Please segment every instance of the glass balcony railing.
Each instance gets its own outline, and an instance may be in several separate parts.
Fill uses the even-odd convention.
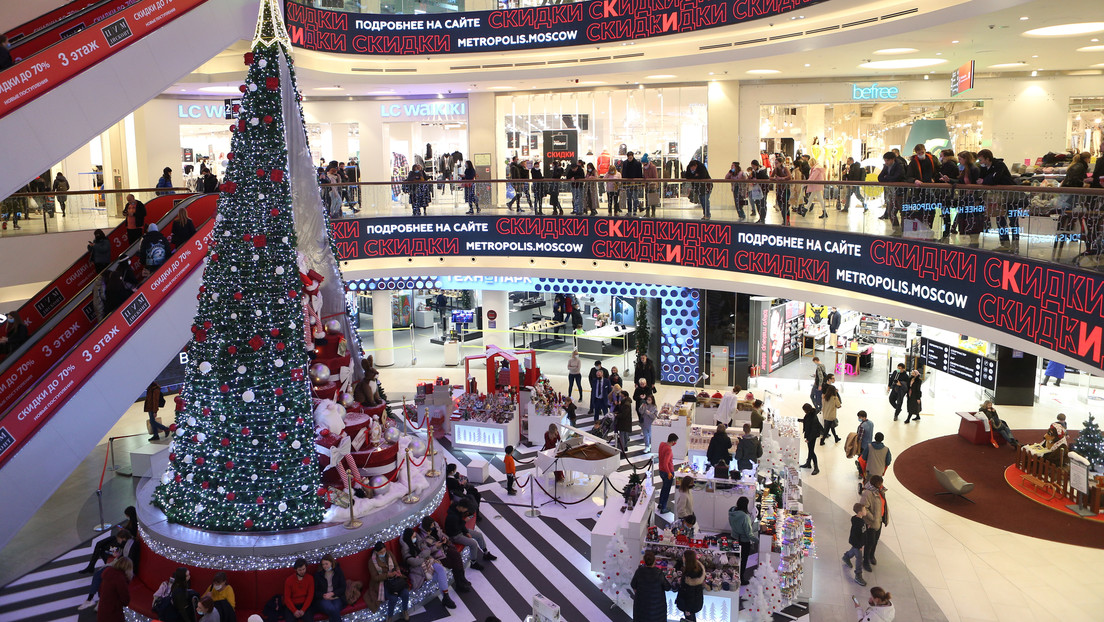
[[[296,3],[320,9],[356,13],[392,14],[399,15],[484,11],[558,5],[584,0],[292,0]]]

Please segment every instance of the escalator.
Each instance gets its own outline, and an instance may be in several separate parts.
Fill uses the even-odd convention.
[[[0,412],[0,490],[5,490],[5,502],[0,505],[0,549],[66,479],[118,420],[119,414],[133,404],[136,396],[187,343],[197,304],[197,294],[202,278],[202,267],[214,221],[217,195],[194,195],[181,202],[197,225],[197,233],[146,278],[129,298],[100,322],[80,322],[76,318],[87,315],[93,284],[78,293],[55,313],[21,349],[6,362],[8,372],[27,374],[33,369],[33,376],[19,376],[22,391],[10,391]],[[175,209],[170,211],[158,223],[169,238]],[[51,363],[43,367],[34,361],[45,358]],[[126,251],[128,257],[137,252],[137,244]],[[52,337],[60,329],[64,339]],[[5,373],[3,382],[6,387],[10,375]]]
[[[52,42],[0,73],[0,135],[5,136],[5,144],[32,147],[0,149],[0,197],[9,195],[176,82],[239,40],[251,38],[256,21],[257,0],[140,0],[99,21],[60,38],[60,34],[76,25],[64,19],[34,33],[12,51],[18,57],[20,48],[30,51],[35,41]]]

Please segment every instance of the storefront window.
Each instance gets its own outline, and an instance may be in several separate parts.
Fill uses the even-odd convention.
[[[633,151],[638,157],[645,153],[660,167],[660,175],[666,178],[677,177],[690,159],[703,160],[707,133],[707,91],[705,86],[648,89],[636,88],[596,91],[568,92],[499,96],[497,100],[497,122],[498,152],[502,160],[496,163],[495,174],[504,176],[507,161],[515,155],[522,159],[540,159],[543,165],[551,159],[563,160],[581,159],[596,166],[601,174],[624,159],[627,151]]]
[[[228,164],[227,154],[230,150],[232,134],[226,124],[181,124],[180,129],[181,161],[181,170],[189,164],[198,170],[201,164],[210,168],[216,177],[221,177]],[[308,123],[306,127],[314,162],[320,159],[345,161],[349,158],[360,156],[359,126],[355,123],[349,124]]]
[[[1069,124],[1070,132],[1067,147],[1080,152],[1086,151],[1095,156],[1099,156],[1104,150],[1104,97],[1094,97],[1090,98],[1072,98],[1070,102]]]

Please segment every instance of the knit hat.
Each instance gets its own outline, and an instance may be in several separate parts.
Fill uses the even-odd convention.
[[[640,159],[640,161],[644,164],[648,163],[649,161],[649,156],[646,152],[644,153],[643,153]]]
[[[152,223],[148,225],[148,232],[155,232],[159,231],[158,226],[154,223]]]

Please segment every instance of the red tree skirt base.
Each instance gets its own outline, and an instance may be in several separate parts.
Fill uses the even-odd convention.
[[[1019,469],[1015,463],[1007,467],[1004,476],[1009,486],[1027,498],[1045,507],[1058,512],[1081,519],[1098,522],[1104,524],[1104,515],[1100,515],[1084,517],[1067,507],[1075,502],[1070,499],[1058,493],[1053,493],[1053,489],[1039,488],[1025,480],[1026,473]]]

